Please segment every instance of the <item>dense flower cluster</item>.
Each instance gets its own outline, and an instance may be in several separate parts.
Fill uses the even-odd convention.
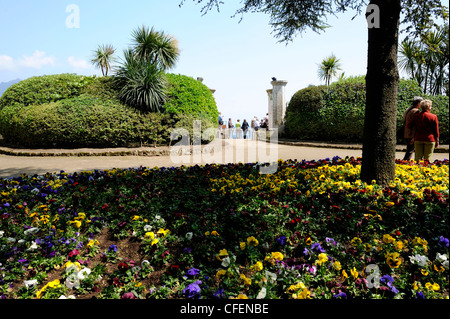
[[[361,182],[359,178],[361,159],[339,157],[317,161],[279,161],[277,171],[270,175],[260,174],[260,163],[197,166],[174,168],[138,168],[51,174],[0,179],[0,298],[121,298],[126,299],[149,298],[231,298],[236,299],[289,298],[300,299],[323,298],[449,298],[449,181],[448,160],[431,163],[396,162],[396,179],[386,187]]]

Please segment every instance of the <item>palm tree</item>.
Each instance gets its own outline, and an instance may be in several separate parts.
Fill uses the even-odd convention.
[[[150,29],[144,26],[132,31],[132,33],[134,48],[134,52],[137,58],[144,59],[150,63],[159,67],[163,70],[171,69],[175,64],[179,56],[179,52],[177,40],[171,36],[164,33],[155,31],[153,27]]]
[[[448,52],[449,48],[448,25],[445,25],[434,31],[430,31],[422,37],[421,42],[406,39],[399,45],[399,67],[405,71],[411,78],[415,79],[422,88],[424,93],[436,95],[442,94],[446,89],[448,81],[448,73],[449,59]]]
[[[341,70],[339,61],[334,54],[331,55],[331,56],[324,58],[322,62],[319,66],[318,73],[319,79],[324,80],[326,85],[329,86],[332,77],[337,75],[337,70]]]
[[[101,69],[102,73],[103,76],[107,76],[108,72],[111,68],[111,63],[115,61],[115,59],[112,55],[116,52],[115,51],[114,47],[111,45],[99,45],[97,49],[97,50],[94,51],[94,57],[91,61],[92,64]]]
[[[119,91],[118,96],[124,103],[128,105],[144,111],[153,112],[162,112],[164,103],[167,97],[167,80],[164,72],[156,65],[148,62],[143,59],[137,58],[133,50],[129,49],[124,51],[124,58],[116,70],[114,78],[114,83]]]

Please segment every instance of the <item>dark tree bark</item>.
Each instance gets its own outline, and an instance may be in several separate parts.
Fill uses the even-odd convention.
[[[396,119],[397,115],[397,99],[399,76],[397,62],[398,38],[401,4],[401,0],[373,0],[369,3],[379,6],[380,20],[379,28],[369,28],[368,35],[368,63],[366,79],[366,110],[364,126],[364,139],[362,157],[361,180],[369,183],[374,179],[378,184],[385,185],[395,178]]]

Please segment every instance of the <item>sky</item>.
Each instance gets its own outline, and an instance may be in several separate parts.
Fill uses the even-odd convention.
[[[116,57],[120,59],[124,50],[131,46],[131,32],[143,25],[171,35],[177,39],[180,50],[180,57],[175,67],[168,72],[204,78],[203,83],[215,91],[214,96],[219,110],[225,118],[250,120],[254,116],[261,118],[268,112],[268,96],[266,90],[271,88],[272,77],[288,82],[285,89],[287,102],[296,91],[311,85],[323,84],[317,75],[318,66],[323,59],[333,54],[340,59],[342,70],[346,76],[365,75],[367,67],[367,25],[364,14],[352,19],[356,12],[352,11],[327,19],[331,27],[319,34],[310,30],[298,36],[290,44],[279,43],[272,32],[267,15],[254,13],[232,17],[240,5],[240,1],[225,1],[218,13],[215,9],[205,15],[201,13],[202,4],[196,5],[196,1],[188,0],[180,7],[181,0],[107,0],[0,0],[0,82],[4,82],[47,74],[74,73],[85,75],[102,75],[91,63],[93,51],[101,44],[112,44],[116,49]]]

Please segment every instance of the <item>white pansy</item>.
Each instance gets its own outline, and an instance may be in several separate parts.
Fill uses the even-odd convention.
[[[84,280],[91,272],[92,271],[88,268],[84,268],[82,269],[77,273],[77,277],[81,280]]]
[[[0,231],[0,238],[2,238],[4,234],[4,231]]]
[[[186,237],[185,235],[186,239],[191,240],[193,237],[193,233],[191,232],[186,233]]]
[[[8,237],[7,240],[9,243],[13,243],[17,240],[16,239],[12,237]]]
[[[146,231],[147,232],[152,230],[152,226],[150,225],[145,225],[144,227],[144,231]]]
[[[427,264],[428,259],[427,257],[422,255],[416,254],[417,255],[409,256],[410,261],[414,264],[418,264],[418,265],[423,267],[424,266]]]
[[[35,227],[28,229],[24,231],[25,236],[26,235],[30,234],[34,234],[38,232],[39,230],[39,228]]]
[[[231,260],[229,256],[225,258],[223,258],[221,265],[226,268],[229,267],[230,263],[231,265]]]
[[[436,260],[441,261],[439,262],[444,262],[448,260],[448,259],[447,255],[438,253],[436,255]]]
[[[36,250],[38,247],[36,243],[37,242],[32,242],[32,244],[27,250],[29,251]]]
[[[258,294],[256,298],[257,299],[264,299],[266,296],[267,291],[265,287],[264,286]]]

